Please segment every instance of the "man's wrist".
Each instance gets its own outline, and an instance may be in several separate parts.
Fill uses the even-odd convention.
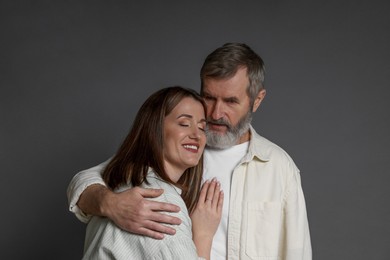
[[[107,216],[109,208],[108,209],[110,199],[109,197],[111,192],[107,187],[100,184],[92,184],[85,189],[81,195],[79,199],[77,204],[81,211],[87,215],[103,216]]]
[[[109,218],[111,214],[111,206],[115,197],[113,196],[116,194],[106,187],[102,186],[101,186],[98,191],[99,195],[98,194],[99,200],[98,205],[98,209],[101,216],[107,217]]]

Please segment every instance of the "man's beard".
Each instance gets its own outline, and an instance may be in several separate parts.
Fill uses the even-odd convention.
[[[223,149],[231,147],[237,144],[240,137],[244,135],[249,129],[252,118],[252,112],[249,110],[247,114],[242,117],[239,121],[236,126],[233,126],[223,118],[216,120],[209,119],[207,123],[212,123],[216,124],[225,125],[227,129],[226,133],[222,134],[211,131],[208,127],[206,127],[207,145],[212,148]]]

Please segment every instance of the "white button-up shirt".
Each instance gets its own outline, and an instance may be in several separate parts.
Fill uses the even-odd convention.
[[[311,245],[308,222],[304,197],[301,185],[299,170],[286,152],[276,145],[259,135],[251,128],[251,137],[248,152],[241,162],[233,171],[231,183],[228,229],[228,242],[227,249],[228,259],[295,260],[308,260],[312,259]]]

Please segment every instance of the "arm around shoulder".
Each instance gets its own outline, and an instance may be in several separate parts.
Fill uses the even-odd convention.
[[[90,202],[86,199],[90,198],[90,195],[95,193],[86,194],[85,191],[96,191],[96,189],[104,190],[108,191],[103,180],[101,176],[102,171],[109,161],[107,161],[94,167],[80,172],[75,175],[72,179],[67,189],[67,194],[69,206],[69,210],[74,213],[82,222],[88,222],[91,216],[85,213],[91,214],[96,213],[95,210],[88,208],[84,208],[83,205],[87,205],[89,207]],[[81,197],[83,201],[85,199],[88,201],[81,202],[80,206],[80,201]],[[98,195],[102,195],[101,191]],[[93,214],[96,215],[101,215],[99,214]]]

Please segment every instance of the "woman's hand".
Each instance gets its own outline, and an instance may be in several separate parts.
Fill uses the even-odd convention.
[[[212,241],[221,219],[222,210],[224,195],[219,182],[214,179],[213,180],[205,182],[201,190],[198,202],[195,208],[191,214],[192,223],[193,239],[195,244],[197,248],[198,255],[207,259],[210,259],[210,254]]]

